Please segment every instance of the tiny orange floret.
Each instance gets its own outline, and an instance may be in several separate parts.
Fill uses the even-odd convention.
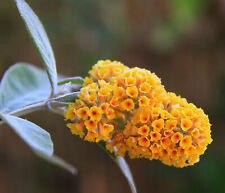
[[[141,93],[149,93],[151,91],[151,87],[149,83],[145,82],[141,84],[139,90]]]
[[[174,149],[175,150],[170,151],[169,153],[171,158],[176,160],[177,158],[178,160],[178,151]]]
[[[86,77],[84,80],[84,84],[82,85],[86,86],[92,83],[93,83],[93,79],[90,77]]]
[[[164,133],[164,134],[166,137],[170,137],[174,132],[169,130],[165,130]]]
[[[180,111],[178,109],[174,109],[171,111],[171,115],[175,118],[179,118],[180,116]]]
[[[112,76],[119,76],[123,71],[124,70],[119,67],[114,67],[112,70]]]
[[[97,94],[93,93],[94,94],[89,94],[88,97],[88,102],[94,104],[95,104],[95,103],[97,99]]]
[[[99,70],[98,75],[101,79],[106,79],[109,75],[109,70],[104,68],[103,68]]]
[[[185,153],[189,155],[197,153],[196,152],[196,147],[192,145],[186,149],[185,152]]]
[[[144,125],[138,128],[138,134],[141,135],[148,136],[149,134],[150,129],[149,128],[147,125]]]
[[[71,133],[77,135],[79,135],[81,139],[82,137],[83,139],[84,134],[85,136],[84,129],[85,129],[83,121],[78,121],[75,123],[69,123],[68,122],[67,127],[70,128]]]
[[[122,141],[123,141],[125,136],[121,133],[120,133],[116,135],[114,140],[117,142]]]
[[[143,123],[147,123],[149,120],[150,116],[149,112],[145,111],[141,113],[139,119],[140,117],[140,122]]]
[[[116,90],[113,91],[113,94],[114,96],[119,98],[120,96],[120,98],[124,96],[125,92],[123,88],[122,87],[118,87],[114,89]]]
[[[84,102],[82,100],[78,99],[77,99],[73,105],[76,105],[77,108],[85,107],[86,106]],[[69,104],[69,106],[70,106],[70,105]]]
[[[100,108],[102,112],[102,115],[104,113],[105,115],[110,105],[108,104],[110,103],[104,103],[102,104],[101,104]]]
[[[161,134],[158,132],[151,132],[150,135],[151,138],[149,139],[152,141],[157,141],[161,139]]]
[[[138,128],[134,125],[131,125],[130,122],[128,122],[125,127],[123,131],[123,133],[125,136],[136,135],[137,135]]]
[[[98,133],[95,131],[88,131],[88,132],[84,139],[87,141],[91,142],[95,142],[97,137],[98,137]]]
[[[183,131],[185,131],[189,130],[192,126],[193,124],[191,120],[186,118],[185,118],[181,120],[181,127]]]
[[[100,79],[99,81],[98,79],[98,83],[100,87],[101,88],[107,88],[108,83],[104,80]]]
[[[179,156],[184,156],[185,153],[185,149],[184,149],[180,147],[179,146],[178,151]]]
[[[170,113],[168,111],[164,110],[162,110],[160,114],[161,118],[164,119],[170,119],[172,117]]]
[[[155,132],[159,132],[163,129],[161,128],[164,128],[164,120],[163,119],[159,119],[152,122],[153,131],[154,130]]]
[[[148,106],[150,101],[150,99],[145,96],[141,96],[139,100],[138,99],[139,105],[140,106],[142,107],[143,106]]]
[[[171,139],[171,140],[173,143],[177,143],[181,140],[183,139],[183,135],[181,133],[178,132],[174,133],[174,134]]]
[[[126,93],[129,97],[134,98],[136,98],[138,95],[138,91],[136,86],[130,86],[132,87],[128,87],[126,90]]]
[[[132,99],[127,99],[121,102],[121,108],[124,110],[129,111],[133,109],[134,107],[134,103]]]
[[[161,111],[162,110],[158,107],[154,107],[154,109],[153,107],[151,113],[152,117],[156,118],[160,115]]]
[[[167,158],[169,154],[168,150],[164,149],[162,151],[162,156],[165,158]]]
[[[98,88],[98,87],[97,83],[92,83],[88,85],[88,88],[90,92],[96,92]]]
[[[77,110],[77,115],[79,118],[84,120],[88,119],[89,112],[89,108],[88,107],[84,107]]]
[[[110,120],[115,118],[116,117],[116,113],[115,113],[114,109],[110,108],[109,107],[106,113],[107,118],[110,119]]]
[[[114,98],[113,96],[111,100],[110,101],[110,105],[113,107],[118,107],[120,105],[119,98],[114,96]]]
[[[97,127],[97,122],[93,120],[86,120],[84,123],[88,131],[89,130],[90,131],[94,131]]]
[[[149,147],[150,146],[150,142],[148,138],[144,136],[142,136],[138,138],[138,144],[141,146],[145,147]]]
[[[105,136],[112,132],[114,130],[114,126],[109,124],[104,124],[103,128],[102,129],[101,134]]]
[[[67,111],[66,110],[64,114],[65,120],[65,121],[69,120],[73,121],[76,117],[76,111],[74,107],[70,106]]]
[[[162,137],[160,141],[163,148],[166,149],[170,146],[171,141],[170,138],[166,137],[163,137],[163,139]]]
[[[153,153],[161,153],[162,149],[162,146],[161,145],[157,143],[153,143],[150,147],[150,149],[152,152]]]
[[[171,130],[175,129],[177,126],[177,121],[176,120],[172,120],[170,119],[166,121],[165,126],[166,129]]]
[[[110,95],[109,89],[106,88],[108,87],[104,87],[100,89],[99,88],[98,95],[101,96],[106,97]]]
[[[129,137],[130,138],[126,139],[126,141],[125,141],[129,148],[130,147],[136,147],[137,143],[137,138],[135,137],[131,137],[133,136]]]
[[[191,118],[192,116],[193,118],[193,113],[191,109],[184,109],[182,113],[186,116],[185,117]]]
[[[199,129],[198,128],[194,128],[191,132],[191,134],[194,138],[198,138],[200,134],[199,131]]]
[[[113,153],[114,149],[114,145],[113,147],[112,143],[108,143],[106,144],[106,148],[109,152]]]
[[[161,81],[159,77],[154,73],[151,74],[151,75],[146,78],[146,83],[147,81],[150,85],[154,85],[161,84]]]
[[[191,136],[186,135],[180,142],[180,146],[183,148],[187,148],[191,146],[192,142],[192,140]]]
[[[91,120],[100,121],[102,116],[101,113],[101,109],[98,107],[94,106],[92,107],[91,107],[89,111],[89,115],[91,119]]]
[[[124,157],[125,155],[126,149],[127,151],[126,147],[124,143],[117,143],[116,146],[117,152],[115,154],[116,156],[120,156]]]
[[[136,81],[135,78],[134,78],[130,76],[125,78],[125,82],[126,86],[131,86],[135,85]]]

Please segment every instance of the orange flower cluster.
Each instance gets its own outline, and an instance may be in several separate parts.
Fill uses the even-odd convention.
[[[125,156],[127,152],[130,158],[136,158],[159,159],[165,164],[177,167],[182,167],[192,165],[199,161],[199,156],[204,153],[208,144],[212,143],[210,125],[209,120],[202,110],[173,93],[166,92],[159,78],[153,73],[147,70],[138,68],[129,68],[119,62],[106,60],[107,61],[100,61],[95,65],[90,72],[90,77],[85,79],[84,87],[81,90],[75,103],[70,104],[68,109],[65,112],[65,119],[73,122],[67,124],[73,134],[78,135],[85,140],[92,142],[98,142],[102,140],[106,142],[106,148],[111,152],[118,156]]]

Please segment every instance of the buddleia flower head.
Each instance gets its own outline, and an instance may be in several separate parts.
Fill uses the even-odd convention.
[[[87,77],[75,103],[70,104],[68,108],[65,112],[65,119],[72,122],[67,124],[73,134],[79,135],[83,139],[87,141],[94,142],[104,141],[108,150],[118,156],[125,156],[127,153],[130,158],[145,158],[150,160],[155,159],[161,160],[164,164],[179,167],[189,166],[199,161],[199,156],[205,152],[207,145],[211,143],[210,126],[208,117],[204,114],[203,110],[188,102],[183,98],[172,93],[167,92],[162,84],[160,79],[153,73],[147,70],[139,68],[129,68],[121,63],[116,61],[105,60],[97,62],[89,73],[91,77]]]

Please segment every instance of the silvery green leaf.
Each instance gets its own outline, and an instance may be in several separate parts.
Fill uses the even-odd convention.
[[[118,165],[120,168],[122,172],[126,178],[128,182],[131,189],[131,192],[133,193],[137,193],[137,191],[133,178],[131,171],[126,161],[123,157],[117,156],[115,161]]]
[[[55,155],[50,156],[43,154],[39,152],[35,152],[37,155],[50,163],[51,163],[60,167],[68,171],[74,175],[76,175],[78,172],[76,168],[59,157]]]
[[[40,157],[51,163],[59,166],[67,170],[73,174],[77,174],[77,170],[72,166],[60,158],[54,155],[53,154],[53,144],[49,133],[37,125],[27,120],[13,116],[5,114],[0,114],[0,117],[18,134],[28,146],[30,146],[34,153]]]
[[[57,79],[56,64],[54,54],[49,40],[44,28],[42,24],[37,16],[30,7],[24,0],[16,0],[16,3],[21,16],[22,17],[24,21],[28,31],[30,34],[32,39],[38,50],[46,69],[51,85],[52,89],[52,93],[55,94],[56,93],[57,85]]]
[[[26,143],[27,144],[34,150],[41,153],[42,154],[44,154],[48,156],[52,156],[53,152],[53,144],[49,133],[41,128],[35,124],[31,122],[24,119],[9,115],[5,114],[0,114],[0,116]]]
[[[78,100],[78,96],[79,92],[74,92],[72,93],[71,93],[59,96],[56,98],[51,99],[50,101],[53,102],[69,103],[74,103],[77,98]]]
[[[47,99],[50,95],[51,89],[46,72],[37,68],[33,66],[21,63],[14,65],[7,70],[4,75],[1,82],[0,87],[0,111],[9,113],[26,105]]]

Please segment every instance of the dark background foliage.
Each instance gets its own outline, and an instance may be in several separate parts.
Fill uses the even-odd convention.
[[[181,169],[165,166],[158,161],[136,160],[128,160],[134,176],[139,192],[144,193],[176,193],[225,192],[225,142],[224,138],[225,94],[225,1],[219,0],[118,0],[111,1],[107,0],[103,1],[97,0],[33,0],[28,2],[40,18],[46,28],[54,49],[59,73],[70,76],[86,76],[89,69],[100,59],[109,59],[122,61],[130,67],[137,66],[146,68],[157,74],[162,80],[168,91],[172,91],[184,97],[205,110],[211,120],[213,142],[209,147],[199,163],[192,167]],[[72,135],[66,127],[62,117],[46,112],[38,112],[24,117],[36,122],[51,133],[55,146],[56,153],[79,169],[79,174],[75,176],[36,157],[15,133],[5,125],[0,127],[0,193],[58,193],[65,192],[88,193],[92,192],[103,193],[120,193],[129,192],[129,188],[125,179],[119,169],[98,145],[82,141],[77,137]],[[16,8],[14,1],[0,1],[0,77],[10,65],[20,61],[25,61],[41,67],[41,61],[30,39]]]

